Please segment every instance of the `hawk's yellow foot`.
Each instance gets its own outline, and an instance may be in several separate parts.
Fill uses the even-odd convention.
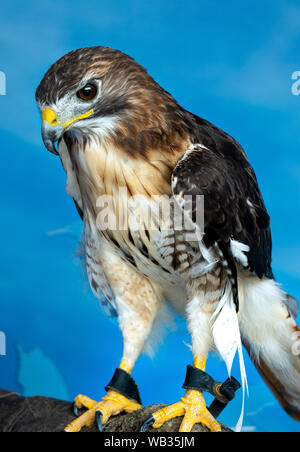
[[[107,394],[102,399],[99,403],[87,397],[79,394],[74,400],[75,414],[78,415],[78,410],[82,408],[87,408],[87,411],[76,419],[65,428],[65,432],[78,432],[84,427],[91,427],[96,420],[99,431],[103,431],[102,427],[109,419],[109,418],[122,412],[126,412],[129,413],[142,408],[141,401],[137,385],[130,374],[132,367],[123,359],[120,365],[116,370],[110,382],[106,387]]]
[[[145,432],[150,425],[156,429],[161,427],[164,423],[174,418],[184,416],[179,430],[181,432],[191,432],[194,425],[200,423],[212,432],[222,432],[221,426],[216,420],[213,414],[217,417],[234,397],[236,391],[240,388],[240,384],[234,378],[230,378],[224,383],[218,383],[209,375],[205,372],[206,358],[200,355],[196,355],[194,359],[193,366],[187,366],[187,373],[183,387],[186,389],[186,393],[179,403],[168,406],[157,411],[148,419],[142,425],[140,432]],[[207,391],[216,397],[208,410],[203,395],[203,391]]]
[[[139,409],[143,406],[132,400],[113,390],[109,390],[99,403],[83,395],[78,395],[73,402],[78,409],[87,408],[86,412],[76,419],[65,428],[65,432],[79,432],[84,427],[91,427],[95,421],[97,412],[99,417],[102,421],[99,426],[101,431],[101,423],[105,424],[110,417],[118,414],[124,411],[128,413]]]
[[[190,432],[196,423],[200,423],[208,428],[212,432],[221,432],[221,426],[207,409],[205,401],[202,392],[195,390],[187,390],[185,396],[177,403],[161,409],[152,415],[151,421],[145,423],[141,431],[145,431],[148,426],[152,424],[152,428],[159,428],[167,421],[176,417],[184,416],[183,420],[180,427],[179,432]]]

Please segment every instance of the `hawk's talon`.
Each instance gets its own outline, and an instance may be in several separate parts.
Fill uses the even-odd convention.
[[[75,402],[73,402],[72,407],[73,412],[76,417],[79,417],[80,415],[80,411]]]
[[[152,426],[155,422],[155,420],[153,416],[150,417],[144,421],[141,427],[140,428],[139,432],[146,432],[148,428],[148,427]]]
[[[180,402],[170,405],[159,410],[151,415],[155,421],[152,425],[153,429],[158,429],[166,422],[174,418],[184,416],[178,432],[191,432],[194,425],[200,423],[206,427],[212,432],[218,432],[222,431],[221,426],[212,415],[207,408],[202,392],[195,390],[188,390]]]
[[[103,415],[101,411],[99,410],[97,410],[95,416],[96,426],[97,424],[98,431],[102,433],[103,431]]]
[[[103,425],[107,422],[109,418],[122,412],[132,412],[142,407],[141,405],[134,401],[113,390],[109,390],[106,395],[99,403],[87,397],[79,394],[75,399],[75,403],[74,412],[76,419],[68,425],[65,429],[66,432],[78,432],[84,427],[91,427],[96,422],[99,431],[103,431]],[[81,408],[87,408],[87,411],[80,415]],[[78,412],[79,418],[77,415]]]

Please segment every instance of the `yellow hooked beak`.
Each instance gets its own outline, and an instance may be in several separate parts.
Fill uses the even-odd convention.
[[[92,109],[85,113],[76,117],[72,118],[63,124],[59,123],[57,115],[52,109],[46,108],[42,113],[42,137],[45,145],[48,150],[54,154],[59,155],[55,147],[55,143],[63,134],[68,127],[75,122],[79,120],[87,118],[92,115],[94,110]]]

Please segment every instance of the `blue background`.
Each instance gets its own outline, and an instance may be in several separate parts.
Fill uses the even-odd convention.
[[[34,99],[35,89],[49,65],[71,49],[94,45],[107,45],[130,54],[149,70],[150,74],[186,108],[218,125],[239,140],[244,147],[256,171],[272,221],[274,245],[274,270],[277,278],[290,293],[299,298],[300,252],[299,224],[300,164],[300,98],[291,94],[292,73],[300,69],[299,53],[300,41],[300,4],[295,1],[254,1],[250,2],[205,0],[133,0],[85,1],[11,1],[1,5],[0,24],[0,68],[7,76],[7,96],[0,96],[1,187],[0,331],[6,332],[7,356],[0,356],[0,387],[21,392],[26,395],[47,395],[70,400],[80,392],[98,399],[105,393],[103,389],[119,362],[122,346],[117,324],[105,317],[93,296],[76,255],[81,226],[71,199],[65,193],[65,175],[58,159],[46,152],[40,139],[40,118]],[[177,333],[170,333],[152,360],[143,355],[136,366],[134,375],[140,387],[144,403],[176,402],[181,394],[186,364],[192,360],[187,345],[190,340],[182,321],[177,320]],[[299,426],[284,413],[247,358],[250,397],[246,402],[245,431],[300,431]],[[241,403],[240,397],[228,408],[222,419],[232,426],[238,417]],[[210,360],[209,369],[217,377],[226,378],[224,366],[217,357]],[[234,374],[238,377],[238,368],[235,364]]]

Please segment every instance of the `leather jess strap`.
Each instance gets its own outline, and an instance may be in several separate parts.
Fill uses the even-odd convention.
[[[236,391],[241,388],[240,383],[233,377],[228,378],[224,383],[216,382],[211,376],[205,372],[195,367],[188,365],[187,370],[185,381],[183,387],[185,389],[190,389],[197,390],[203,392],[208,392],[215,397],[214,401],[212,403],[209,408],[209,410],[214,417],[218,417],[232,399],[233,400],[235,396]]]

